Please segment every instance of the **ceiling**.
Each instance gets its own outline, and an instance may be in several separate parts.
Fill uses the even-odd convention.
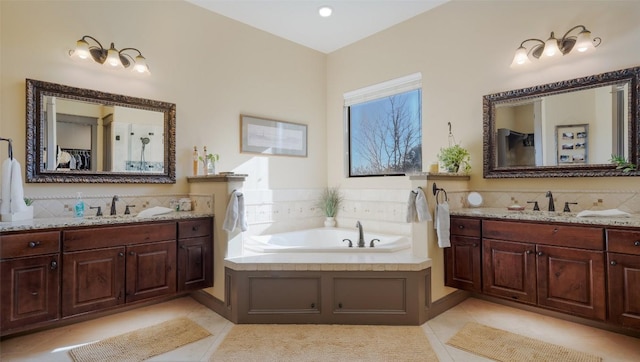
[[[329,53],[397,24],[444,3],[449,0],[330,0],[326,1],[304,0],[185,0],[203,8],[324,53]],[[318,8],[326,4],[334,9],[331,17],[323,18],[318,15]]]

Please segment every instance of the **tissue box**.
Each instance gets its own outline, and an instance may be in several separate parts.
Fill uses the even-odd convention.
[[[29,206],[27,206],[27,209],[21,212],[16,213],[2,214],[0,216],[0,220],[4,222],[18,221],[25,220],[29,220],[33,219],[33,205]]]

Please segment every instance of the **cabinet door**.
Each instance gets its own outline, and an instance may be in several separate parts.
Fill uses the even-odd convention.
[[[605,291],[604,252],[569,248],[537,245],[538,300],[538,304],[570,313],[576,315],[594,319],[604,320],[606,315],[605,298]]]
[[[611,322],[625,326],[636,328],[640,328],[640,256],[634,255],[627,255],[615,253],[608,253],[607,257],[608,269],[609,318]]]
[[[125,247],[112,248],[68,253],[63,253],[62,313],[63,317],[115,306],[124,303]]]
[[[487,294],[508,298],[528,303],[535,304],[536,300],[536,266],[535,247],[533,244],[513,242],[501,241],[490,239],[483,239],[483,291]]]
[[[333,280],[333,314],[349,314],[347,313],[359,314],[365,313],[370,314],[407,314],[407,278],[386,278],[380,277],[376,278],[372,277],[363,278],[347,277],[335,277]]]
[[[284,277],[275,276],[273,277],[249,277],[248,282],[248,297],[247,314],[280,314],[319,313],[320,307],[320,287],[321,283],[319,277]]]
[[[126,264],[126,301],[129,302],[162,295],[175,293],[176,289],[176,241],[169,241],[131,246],[127,247]]]
[[[178,291],[185,291],[201,289],[213,286],[213,262],[212,239],[211,235],[206,237],[184,239],[179,241],[178,254]]]
[[[444,248],[445,260],[445,282],[447,286],[453,287],[466,290],[481,292],[481,253],[480,238],[451,235],[451,248]]]
[[[0,321],[1,325],[0,330],[5,331],[40,322],[54,320],[59,317],[59,284],[60,280],[59,257],[56,253],[56,255],[21,258],[0,262],[1,281],[0,286],[1,317]]]

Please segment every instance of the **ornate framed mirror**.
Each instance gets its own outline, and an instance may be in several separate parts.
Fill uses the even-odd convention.
[[[612,176],[640,176],[640,170],[625,172],[617,167],[611,160],[613,156],[619,156],[636,165],[640,164],[640,100],[637,95],[640,90],[640,66],[574,79],[483,96],[483,178],[577,177]]]
[[[35,183],[175,183],[175,145],[176,105],[171,103],[102,92],[35,80],[26,79],[26,113],[27,129],[26,152],[26,182]]]

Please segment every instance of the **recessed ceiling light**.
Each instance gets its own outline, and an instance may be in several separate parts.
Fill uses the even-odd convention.
[[[318,10],[320,16],[324,17],[328,17],[331,16],[333,9],[329,6],[321,6]]]

